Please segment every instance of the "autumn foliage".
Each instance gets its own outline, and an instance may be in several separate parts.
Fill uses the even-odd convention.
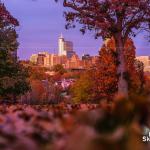
[[[14,100],[12,101],[16,102],[17,97],[21,95],[21,94],[25,94],[30,88],[28,80],[28,70],[22,66],[18,60],[17,59],[17,51],[18,45],[19,45],[17,40],[18,36],[16,31],[16,27],[19,26],[19,22],[9,13],[4,5],[0,1],[0,100],[4,101],[7,100]]]
[[[119,75],[117,71],[117,67],[119,63],[117,59],[117,54],[116,49],[115,42],[113,38],[109,39],[107,39],[103,45],[99,53],[99,58],[95,66],[94,66],[84,73],[76,83],[73,88],[73,95],[76,102],[80,101],[85,102],[89,101],[98,102],[102,99],[106,99],[110,101],[112,101],[114,97],[118,90],[118,79]],[[142,62],[136,60],[135,57],[135,49],[133,41],[130,39],[128,39],[125,45],[124,50],[125,62],[125,66],[127,71],[124,75],[124,78],[127,80],[128,84],[129,91],[129,95],[133,93],[138,94],[143,92],[144,82],[144,73],[143,71],[144,67],[142,63]]]
[[[96,38],[101,37],[104,39],[114,37],[114,40],[116,44],[117,59],[118,63],[117,67],[118,77],[118,93],[122,93],[125,97],[128,97],[129,89],[127,81],[125,77],[126,76],[126,72],[128,72],[126,65],[124,53],[124,48],[128,41],[128,38],[133,37],[134,37],[141,31],[145,31],[149,33],[150,33],[150,23],[149,25],[150,19],[150,1],[148,0],[63,0],[63,5],[68,8],[70,9],[66,9],[65,13],[66,23],[66,27],[67,29],[71,28],[75,28],[77,23],[80,24],[80,30],[83,34],[88,30],[93,31],[94,34]],[[54,0],[57,1],[59,0]]]
[[[119,62],[117,60],[117,54],[115,46],[115,42],[113,38],[106,40],[100,51],[99,60],[97,63],[97,65],[95,75],[95,80],[98,86],[97,87],[98,92],[99,90],[100,97],[111,99],[117,91],[118,74],[117,70],[117,66]],[[135,47],[133,41],[130,39],[128,39],[126,43],[124,48],[125,64],[126,70],[127,70],[124,76],[125,77],[128,83],[129,91],[129,93],[134,91],[134,93],[139,92],[141,92],[143,83],[144,85],[144,81],[143,64],[135,59]]]
[[[117,74],[117,67],[116,69],[117,63],[116,54],[115,50],[115,46],[113,40],[109,40],[106,42],[108,43],[103,45],[99,53],[99,59],[95,68],[94,77],[95,85],[96,85],[94,90],[97,91],[99,99],[100,98],[106,98],[111,99],[115,92],[116,94],[117,90],[117,81],[118,83]]]
[[[8,25],[11,26],[18,26],[19,24],[18,20],[12,16],[8,10],[6,8],[3,3],[0,3],[0,28],[2,28],[7,25],[8,27]]]

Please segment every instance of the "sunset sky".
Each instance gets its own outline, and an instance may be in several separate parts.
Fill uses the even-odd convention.
[[[72,41],[74,44],[74,49],[80,56],[84,53],[88,53],[92,55],[97,55],[99,49],[102,44],[102,43],[101,39],[95,40],[93,35],[92,33],[88,33],[84,35],[83,35],[79,32],[79,28],[69,30],[65,30],[64,25],[65,27],[65,20],[63,16],[63,13],[64,9],[61,3],[55,3],[54,0],[2,0],[5,4],[7,8],[11,13],[12,15],[18,19],[20,23],[20,27],[16,29],[19,35],[19,39],[20,47],[19,45],[18,56],[22,59],[28,59],[32,53],[37,53],[40,51],[47,51],[51,53],[57,53],[58,47],[57,49],[58,37],[62,32],[67,41],[68,40]],[[137,55],[150,55],[150,44],[147,43],[145,39],[143,35],[144,34],[140,34],[136,39],[134,39],[136,47],[137,47]]]

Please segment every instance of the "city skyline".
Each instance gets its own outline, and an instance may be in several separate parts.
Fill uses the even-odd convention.
[[[79,28],[69,30],[65,30],[65,19],[63,16],[63,11],[66,9],[62,6],[61,2],[56,4],[53,0],[52,1],[46,0],[45,1],[39,0],[35,1],[29,0],[17,0],[9,1],[11,0],[6,0],[2,2],[4,2],[7,8],[12,14],[12,15],[18,19],[20,23],[20,27],[16,29],[19,35],[19,39],[18,39],[20,44],[18,52],[18,56],[22,59],[29,59],[29,58],[33,53],[37,53],[41,51],[47,51],[51,53],[57,53],[58,51],[57,40],[61,33],[63,33],[64,37],[68,40],[73,42],[74,44],[74,49],[79,56],[80,56],[85,53],[89,53],[91,55],[97,55],[100,48],[102,44],[102,40],[101,39],[95,40],[93,34],[88,32],[88,33],[83,36],[79,31]],[[137,48],[137,55],[150,55],[149,48],[150,47],[148,43],[144,38],[144,34],[141,34],[134,39],[136,48]]]

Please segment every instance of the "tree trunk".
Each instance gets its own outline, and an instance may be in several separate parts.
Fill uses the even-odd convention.
[[[123,42],[121,38],[121,36],[117,36],[115,39],[116,45],[116,49],[118,56],[118,61],[119,63],[117,67],[117,72],[119,76],[118,83],[118,94],[122,94],[126,97],[128,97],[128,84],[125,78],[124,79],[124,75],[126,71],[125,59],[124,54],[124,46]]]

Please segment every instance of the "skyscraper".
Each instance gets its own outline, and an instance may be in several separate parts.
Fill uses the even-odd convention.
[[[64,43],[65,41],[62,34],[61,35],[59,38],[58,43],[59,52],[59,56],[65,55]]]
[[[73,43],[70,41],[65,41],[65,40],[62,34],[61,35],[59,38],[58,43],[59,52],[59,56],[68,56],[66,57],[71,58],[74,53],[73,48]]]

